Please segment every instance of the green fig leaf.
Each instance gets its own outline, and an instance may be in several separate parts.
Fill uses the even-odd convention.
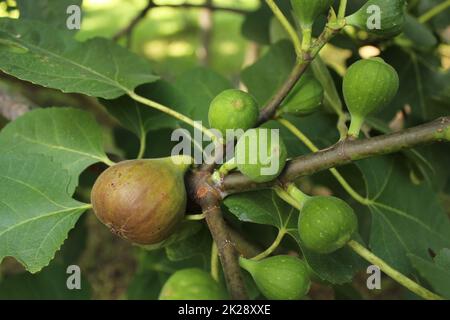
[[[48,108],[46,109],[37,109],[26,114],[6,126],[0,133],[0,151],[3,153],[17,153],[30,155],[35,154],[43,154],[51,157],[53,162],[65,169],[70,174],[71,178],[70,190],[73,191],[78,182],[78,177],[81,172],[90,165],[99,162],[111,164],[103,149],[101,130],[90,113],[70,108]]]
[[[371,202],[367,207],[372,217],[370,240],[370,247],[373,252],[395,268],[406,274],[410,274],[413,270],[407,255],[413,255],[426,259],[430,248],[435,252],[450,246],[450,223],[441,206],[437,195],[431,187],[425,183],[414,185],[410,180],[408,171],[402,164],[401,158],[397,159],[389,157],[358,161],[357,164],[363,175],[367,190],[367,195]]]
[[[67,171],[56,163],[52,162],[50,158],[31,154],[21,155],[1,154],[0,159],[0,261],[7,256],[11,256],[24,265],[26,269],[32,273],[38,272],[50,262],[83,212],[90,208],[90,206],[71,199],[72,192],[70,185],[71,179]]]
[[[109,40],[98,38],[89,40],[85,42],[77,42],[69,34],[37,21],[20,20],[1,18],[0,23],[0,42],[10,42],[9,46],[0,45],[0,70],[15,77],[46,87],[57,89],[66,92],[74,92],[107,99],[115,98],[132,91],[140,84],[156,81],[157,77],[153,75],[150,66],[146,61]],[[16,50],[11,50],[13,45]],[[16,48],[22,48],[19,52]]]
[[[411,262],[414,267],[425,280],[431,285],[434,290],[445,298],[450,299],[450,249],[446,248],[440,251],[433,260],[433,262],[427,259],[413,255],[408,255]]]

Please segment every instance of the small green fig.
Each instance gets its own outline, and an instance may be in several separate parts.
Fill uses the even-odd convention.
[[[114,233],[125,239],[137,244],[146,245],[156,244],[166,239],[172,234],[179,223],[184,217],[187,199],[184,181],[184,174],[192,162],[190,157],[179,156],[167,158],[124,161],[109,168],[100,175],[94,184],[91,195],[91,200],[94,211],[99,220],[103,223]]]
[[[314,23],[319,16],[327,12],[333,4],[334,0],[291,0],[291,4],[295,14],[298,19],[303,30],[306,29],[311,29]]]
[[[322,103],[324,98],[324,91],[322,85],[313,76],[308,74],[302,77],[301,79],[286,98],[282,105],[280,109],[279,114],[291,114],[297,116],[305,116],[315,112]]]
[[[370,0],[356,12],[346,18],[346,23],[364,30],[371,34],[372,34],[385,38],[393,37],[401,33],[405,22],[406,4],[406,0]]]
[[[238,129],[247,130],[250,128],[254,127],[258,119],[259,113],[259,109],[258,104],[254,98],[249,93],[234,89],[226,90],[215,97],[210,106],[208,115],[210,127],[220,131],[225,138],[226,130],[234,130]]]
[[[356,232],[358,223],[357,218],[352,208],[344,201],[338,198],[327,196],[310,197],[305,203],[300,213],[298,224],[299,232],[302,243],[309,249],[320,254],[329,254],[343,247],[351,239],[352,235]]]
[[[274,300],[297,300],[301,299],[308,293],[310,286],[309,270],[307,266],[303,261],[296,257],[283,255],[268,258],[258,261],[249,260],[241,257],[239,261],[241,266],[251,274],[258,288],[267,299]]]
[[[287,152],[286,147],[278,131],[269,129],[258,128],[248,130],[245,134],[240,137],[235,149],[235,159],[238,169],[246,176],[256,182],[261,183],[274,180],[281,172],[285,166],[287,158]]]
[[[387,105],[395,96],[399,87],[399,78],[395,69],[380,58],[370,58],[372,59],[361,60],[353,64],[348,70],[343,81],[343,92],[346,104],[351,116],[351,124],[349,134],[351,136],[357,137],[366,116],[374,112]]]
[[[159,300],[227,300],[228,298],[225,289],[217,282],[212,278],[210,274],[200,269],[194,268],[189,269],[185,269],[175,272],[165,283],[160,293]]]

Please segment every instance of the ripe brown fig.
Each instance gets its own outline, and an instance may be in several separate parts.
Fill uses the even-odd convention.
[[[124,161],[109,168],[101,174],[95,183],[91,195],[91,200],[95,214],[112,232],[125,239],[137,244],[146,245],[156,244],[168,238],[182,219],[185,213],[187,197],[184,182],[184,174],[193,161],[190,157],[179,156],[168,158]]]

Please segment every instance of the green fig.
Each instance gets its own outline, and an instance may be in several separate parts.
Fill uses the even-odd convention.
[[[393,37],[401,33],[405,22],[406,6],[407,5],[405,0],[370,0],[356,12],[346,18],[346,23],[364,30],[371,34],[381,37]]]
[[[257,122],[259,114],[259,109],[258,104],[253,96],[243,91],[233,89],[229,90],[225,90],[213,99],[210,106],[208,115],[210,127],[219,131],[225,138],[227,130],[234,130],[238,129],[247,130],[250,128],[254,127]]]
[[[95,213],[99,220],[107,226],[112,232],[125,239],[137,244],[146,245],[156,244],[168,238],[183,219],[185,212],[187,198],[184,181],[184,174],[192,162],[190,157],[179,156],[167,158],[124,161],[109,168],[100,175],[94,184],[91,195],[91,202]]]
[[[305,203],[300,213],[298,224],[300,238],[305,247],[319,254],[329,254],[345,246],[357,229],[357,218],[352,208],[344,201],[338,198],[327,196],[310,197]]]
[[[343,92],[346,104],[351,116],[351,123],[349,135],[355,137],[359,136],[360,130],[366,116],[376,111],[390,103],[397,93],[399,86],[399,78],[395,69],[380,58],[370,58],[372,59],[361,60],[353,64],[348,70],[343,81]]]
[[[303,30],[306,29],[311,29],[314,23],[319,16],[327,12],[333,4],[334,0],[291,0],[291,4],[295,14],[298,19],[301,26]]]
[[[297,300],[301,299],[308,293],[310,286],[309,270],[306,264],[298,258],[291,256],[281,255],[268,258],[258,261],[249,260],[241,257],[239,261],[241,266],[251,274],[258,288],[267,299],[274,300]]]
[[[247,177],[256,182],[262,183],[274,180],[281,172],[285,166],[287,158],[287,152],[286,147],[278,131],[267,129],[259,128],[249,130],[243,135],[239,139],[235,149],[235,159],[238,169]]]
[[[281,107],[278,113],[281,114],[291,114],[297,116],[305,116],[310,114],[316,111],[321,105],[323,101],[324,97],[324,91],[322,85],[313,76],[309,75],[304,75],[296,85],[291,92],[286,98]]]
[[[210,274],[200,269],[194,268],[189,269],[185,269],[175,272],[165,283],[160,293],[159,300],[227,300],[228,298],[226,291],[221,285],[212,278]]]

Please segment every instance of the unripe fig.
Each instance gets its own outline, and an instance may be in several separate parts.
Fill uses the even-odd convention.
[[[243,91],[233,89],[229,90],[226,90],[215,97],[210,106],[208,115],[210,127],[219,130],[225,138],[227,128],[228,129],[233,130],[238,129],[247,130],[250,128],[254,127],[258,119],[259,113],[259,109],[258,104],[254,98],[249,94]]]
[[[300,237],[303,243],[308,249],[321,254],[329,254],[343,247],[351,238],[357,229],[357,218],[352,208],[345,202],[338,198],[327,196],[312,197],[306,201],[300,213],[298,224]]]
[[[374,34],[380,37],[393,37],[401,33],[405,22],[406,4],[406,0],[370,0],[356,12],[346,18],[346,23],[364,30],[369,33]]]
[[[343,81],[343,92],[346,104],[352,118],[349,134],[351,136],[357,137],[366,116],[374,112],[387,105],[395,96],[399,87],[399,78],[395,69],[380,58],[370,58],[372,59],[361,60],[353,64],[348,70]]]
[[[165,283],[160,293],[159,300],[227,300],[228,298],[225,289],[217,282],[212,278],[210,274],[200,269],[193,268],[191,269],[186,269],[175,272]]]
[[[184,181],[184,175],[193,160],[189,157],[180,156],[168,158],[124,161],[109,168],[100,175],[94,184],[91,195],[91,200],[95,214],[112,232],[127,240],[137,244],[146,245],[156,244],[168,238],[183,218],[185,211],[187,198]]]
[[[335,0],[291,0],[291,4],[293,8],[294,12],[296,16],[299,20],[302,29],[311,29],[316,19],[322,14],[326,13],[330,8]]]
[[[322,103],[324,98],[324,91],[322,85],[313,76],[309,75],[304,75],[301,79],[286,98],[279,112],[281,114],[285,113],[290,114],[297,116],[305,116],[310,114],[317,110]]]
[[[242,173],[253,181],[261,183],[271,181],[277,177],[285,167],[287,156],[287,152],[286,147],[278,131],[269,129],[258,128],[249,130],[239,139],[235,149],[235,160],[238,168]]]
[[[308,293],[310,286],[310,281],[308,267],[303,261],[296,257],[283,255],[268,258],[258,261],[249,260],[241,257],[239,261],[241,266],[251,274],[258,288],[265,297],[271,300],[298,300],[302,298]]]

